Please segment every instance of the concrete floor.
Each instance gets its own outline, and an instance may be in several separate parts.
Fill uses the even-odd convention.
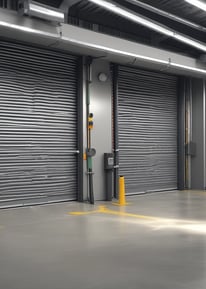
[[[94,210],[93,206],[87,204],[67,203],[7,210],[0,211],[0,289],[117,289],[206,289],[206,192],[171,192],[169,193],[158,193],[133,197],[128,199],[131,203],[128,207],[122,208],[105,203],[108,208],[115,212],[100,212],[82,215],[71,215],[67,212]],[[97,203],[94,208],[96,209],[103,203]]]

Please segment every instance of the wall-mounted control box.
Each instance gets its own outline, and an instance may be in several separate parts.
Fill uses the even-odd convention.
[[[104,153],[104,169],[107,170],[112,170],[114,167],[114,154],[112,153]]]

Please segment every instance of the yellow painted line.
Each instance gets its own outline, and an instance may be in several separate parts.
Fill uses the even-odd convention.
[[[101,208],[105,206],[100,206],[99,205],[98,210],[90,211],[77,211],[67,213],[70,215],[74,215],[78,216],[83,215],[87,215],[97,213],[101,213],[102,212]]]
[[[171,228],[185,230],[194,232],[198,233],[202,233],[206,234],[206,226],[205,222],[203,222],[195,220],[186,220],[167,218],[150,216],[131,213],[126,213],[128,212],[122,211],[126,208],[121,208],[120,211],[111,210],[109,209],[105,206],[99,206],[97,210],[85,212],[72,212],[67,214],[76,215],[86,215],[94,213],[99,213],[118,216],[123,217],[135,218],[148,221],[152,222],[148,224],[157,229],[166,229]]]
[[[97,213],[104,213],[104,210],[105,206],[100,206],[99,205],[98,210],[90,211],[77,211],[67,213],[70,215],[74,215],[78,216],[83,215],[87,215]]]
[[[77,215],[78,216],[83,215],[87,215],[91,214],[98,213],[98,210],[94,211],[87,211],[81,212],[83,211],[70,212],[67,214],[72,215]]]
[[[72,215],[79,216],[83,215],[87,215],[96,213],[100,213],[114,215],[120,216],[131,217],[140,219],[151,220],[159,220],[159,218],[151,216],[142,215],[130,213],[125,212],[121,211],[109,210],[111,209],[106,208],[106,206],[100,206],[99,205],[98,210],[82,212],[83,211],[70,212],[67,214]]]
[[[83,215],[87,215],[97,213],[103,213],[104,211],[105,206],[99,206],[97,210],[89,211],[78,211],[70,212],[67,214],[72,215],[77,215],[75,216]]]
[[[189,220],[185,220],[169,218],[159,217],[151,216],[147,215],[143,215],[139,214],[129,213],[122,211],[123,210],[117,211],[111,210],[105,207],[106,206],[101,206],[97,212],[107,214],[114,215],[118,216],[136,218],[151,221],[159,222],[165,224],[174,224],[172,225],[179,224],[199,224],[199,221]]]
[[[191,221],[187,220],[183,220],[168,218],[157,217],[153,216],[137,214],[132,213],[128,213],[120,209],[120,211],[117,211],[109,209],[105,206],[104,207],[103,205],[98,207],[98,210],[83,212],[79,211],[75,212],[70,212],[67,214],[72,215],[80,216],[82,215],[86,215],[98,213],[106,214],[110,215],[114,215],[118,216],[134,218],[151,221],[156,221],[166,223],[177,223],[181,222],[186,223],[191,223]]]
[[[129,217],[141,219],[156,221],[160,219],[157,217],[150,216],[137,214],[124,212],[122,211],[118,211],[107,209],[106,207],[100,212],[107,214],[116,215],[120,216]]]

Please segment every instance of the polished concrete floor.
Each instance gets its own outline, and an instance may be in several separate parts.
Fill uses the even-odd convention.
[[[66,203],[7,210],[0,211],[0,289],[117,289],[206,289],[206,192],[168,192],[144,195],[129,198],[130,205],[124,208],[105,203],[97,203],[94,207],[88,204]],[[79,211],[80,215],[74,215],[69,213]]]

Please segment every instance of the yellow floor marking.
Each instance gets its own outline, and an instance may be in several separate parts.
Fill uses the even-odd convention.
[[[76,216],[81,215],[87,215],[95,213],[98,213],[100,211],[96,210],[94,211],[90,211],[80,212],[82,211],[72,212],[71,212],[67,214],[74,215],[78,215]]]
[[[151,216],[141,215],[132,213],[128,213],[123,211],[119,211],[111,210],[105,207],[103,208],[102,208],[100,212],[102,213],[115,215],[129,217],[141,219],[152,220],[159,220],[159,218]]]
[[[172,228],[173,229],[179,229],[193,232],[197,233],[206,234],[206,226],[205,222],[200,221],[196,220],[185,220],[169,218],[157,217],[152,216],[129,213],[125,212],[125,208],[121,207],[119,211],[112,210],[107,208],[108,207],[101,205],[103,206],[99,206],[97,210],[85,212],[72,212],[67,214],[76,215],[85,215],[95,213],[99,213],[111,215],[141,219],[143,220],[150,221],[148,224],[152,226],[153,229],[158,229],[156,230]]]
[[[96,213],[108,214],[113,215],[127,217],[142,219],[152,221],[171,222],[179,222],[190,223],[194,221],[190,220],[183,220],[170,218],[158,217],[153,216],[145,215],[130,213],[124,211],[125,208],[121,208],[120,211],[117,211],[109,209],[106,206],[102,205],[100,206],[99,206],[97,210],[92,211],[80,212],[70,212],[67,214],[74,215],[86,215]]]
[[[104,206],[98,206],[98,209],[93,211],[82,211],[70,212],[67,214],[74,215],[78,215],[76,216],[81,215],[86,215],[96,213],[103,213],[105,212],[105,208],[107,207]]]
[[[68,214],[73,215],[79,216],[80,215],[87,215],[95,213],[100,213],[114,215],[129,217],[138,218],[138,219],[153,220],[159,220],[159,218],[151,216],[140,215],[138,214],[128,213],[121,210],[119,211],[111,210],[107,208],[105,207],[107,206],[100,206],[99,205],[98,210],[82,212],[81,211],[73,212],[68,213]]]

